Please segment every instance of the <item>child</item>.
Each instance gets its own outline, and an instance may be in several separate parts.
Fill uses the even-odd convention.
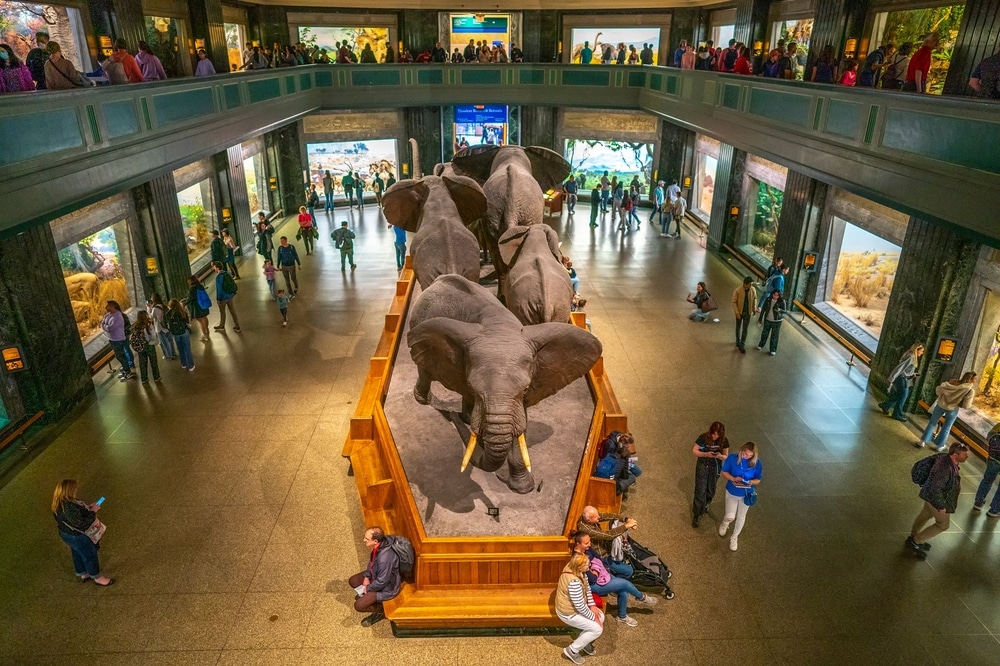
[[[846,63],[846,69],[840,81],[841,85],[851,86],[855,86],[857,81],[857,72],[858,62],[854,60],[851,60]]]
[[[595,228],[598,226],[597,221],[601,199],[601,191],[596,185],[591,192],[591,197],[590,201],[591,205],[590,223],[590,227]]]
[[[263,271],[272,297],[275,297],[275,279],[276,269],[270,259],[265,259],[264,264]]]
[[[286,294],[284,289],[279,289],[277,292],[276,300],[278,307],[283,319],[283,326],[287,326],[287,311],[288,305],[291,299]]]

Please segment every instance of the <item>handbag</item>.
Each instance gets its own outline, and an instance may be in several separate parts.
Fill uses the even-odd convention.
[[[752,485],[747,489],[743,499],[744,504],[749,507],[753,506],[757,501],[758,496],[754,486]]]
[[[88,529],[83,532],[94,544],[99,543],[106,530],[106,526],[98,519],[96,517],[94,521]]]
[[[707,299],[702,302],[701,307],[702,312],[707,313],[718,309],[718,306],[713,297],[710,294]]]

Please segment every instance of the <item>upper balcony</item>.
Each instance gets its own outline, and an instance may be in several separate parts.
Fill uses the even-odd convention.
[[[853,192],[915,214],[961,226],[985,238],[1000,239],[1000,230],[990,211],[1000,209],[1000,117],[996,103],[960,98],[945,98],[664,68],[518,64],[514,65],[442,65],[314,66],[75,91],[0,96],[0,193],[7,212],[0,222],[0,235],[72,210],[318,110],[351,109],[497,103],[513,105],[629,109],[653,114]]]

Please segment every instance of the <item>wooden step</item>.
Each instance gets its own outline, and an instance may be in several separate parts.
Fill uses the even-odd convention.
[[[396,598],[384,604],[387,618],[400,628],[409,629],[432,629],[451,630],[462,628],[551,627],[558,627],[562,624],[555,615],[554,604],[554,587],[505,587],[470,589],[445,587],[416,589],[407,583]]]

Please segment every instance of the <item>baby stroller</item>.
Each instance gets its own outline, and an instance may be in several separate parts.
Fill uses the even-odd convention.
[[[653,552],[637,542],[625,533],[616,538],[612,543],[611,555],[613,560],[626,562],[632,566],[634,572],[630,579],[633,584],[642,588],[654,588],[663,587],[663,595],[665,599],[670,600],[675,596],[668,582],[672,574],[666,564]]]

